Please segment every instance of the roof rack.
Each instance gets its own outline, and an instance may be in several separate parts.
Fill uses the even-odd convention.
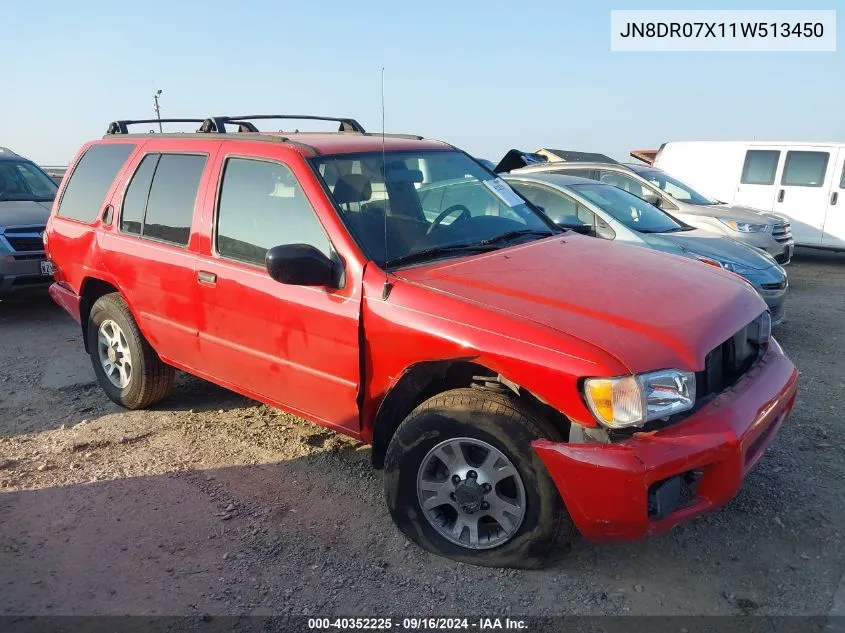
[[[202,124],[207,119],[185,118],[168,118],[166,119],[149,119],[127,120],[118,120],[110,123],[107,130],[107,134],[129,134],[128,126],[137,124],[164,123],[198,123]]]
[[[365,129],[355,119],[340,117],[328,117],[309,115],[245,115],[241,116],[225,116],[209,117],[202,122],[199,132],[209,132],[226,133],[225,124],[235,124],[239,126],[239,132],[260,132],[251,121],[256,120],[307,120],[334,121],[339,123],[339,132],[348,132],[365,133]]]

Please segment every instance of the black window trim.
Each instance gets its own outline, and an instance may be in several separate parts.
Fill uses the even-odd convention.
[[[768,149],[764,147],[752,147],[747,149],[744,157],[741,171],[739,184],[758,186],[770,186],[775,185],[777,178],[777,173],[780,162],[781,155],[784,150],[779,148],[777,149]],[[776,154],[774,165],[770,182],[747,182],[745,179],[747,178],[749,155],[753,152],[759,152],[772,153]]]
[[[786,150],[786,154],[783,169],[781,173],[780,187],[798,187],[819,188],[823,187],[826,181],[827,169],[830,163],[830,158],[831,152],[828,150]],[[801,153],[825,154],[826,158],[824,162],[821,182],[818,184],[789,184],[785,182],[788,167],[791,154],[798,154]]]
[[[120,193],[120,205],[119,212],[114,221],[114,225],[115,229],[119,234],[132,237],[143,237],[143,233],[139,234],[123,231],[121,227],[125,205],[125,200],[128,190],[146,158],[153,155],[157,156],[156,165],[150,180],[150,185],[146,193],[146,197],[144,205],[144,210],[141,225],[143,232],[143,225],[146,214],[149,194],[161,154],[161,152],[155,151],[151,151],[143,154],[131,174],[122,182],[122,189]],[[153,240],[155,238],[147,238]]]
[[[242,159],[257,162],[273,163],[284,167],[288,169],[308,202],[312,212],[327,240],[331,251],[329,258],[333,254],[340,265],[345,267],[330,235],[316,210],[316,206],[307,193],[295,171],[289,163],[279,158],[263,156],[258,156],[234,152],[223,154],[220,159],[220,169],[216,185],[214,204],[214,210],[211,225],[211,257],[227,262],[232,262],[260,270],[269,276],[265,265],[221,254],[217,249],[218,227],[218,222],[223,182],[227,164],[230,159]]]
[[[841,189],[845,189],[845,162],[843,162],[841,175],[839,184],[839,188]],[[845,151],[845,150],[839,150],[841,151]]]
[[[191,238],[191,231],[197,211],[197,204],[202,188],[202,178],[209,165],[210,154],[206,152],[190,151],[166,151],[153,150],[144,152],[131,173],[131,177],[123,179],[123,189],[120,200],[120,214],[114,223],[115,229],[122,236],[146,240],[152,242],[177,248],[181,250],[190,250]],[[183,245],[179,243],[144,235],[143,230],[145,226],[149,195],[161,158],[165,155],[176,155],[201,156],[207,158],[198,186],[193,208],[189,230],[188,242]],[[141,226],[142,233],[138,234],[126,232],[121,229],[126,194],[131,183],[144,160],[148,155],[157,155],[158,159],[150,181],[150,189],[148,189]]]
[[[91,142],[79,156],[71,168],[63,177],[54,201],[56,218],[60,218],[64,221],[69,221],[89,227],[95,224],[102,219],[102,208],[98,210],[93,220],[89,222],[82,220],[65,216],[59,213],[65,194],[74,175],[85,156],[93,147],[107,145],[131,145],[132,149],[115,175],[104,196],[103,202],[114,200],[114,195],[120,187],[115,185],[117,181],[125,181],[122,177],[123,173],[131,162],[142,144],[122,139],[118,142]]]

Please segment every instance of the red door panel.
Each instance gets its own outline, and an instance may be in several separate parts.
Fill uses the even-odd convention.
[[[358,389],[358,300],[334,295],[321,288],[286,286],[275,281],[263,270],[215,258],[202,263],[201,270],[217,277],[215,282],[199,281],[197,285],[203,311],[199,322],[203,365],[206,371],[220,381],[242,388],[286,408],[328,424],[354,430],[358,427],[357,395]]]
[[[214,167],[204,209],[196,285],[198,294],[198,328],[204,375],[234,389],[355,436],[360,428],[358,401],[360,380],[359,337],[360,294],[363,263],[321,188],[302,157],[278,144],[262,146],[229,143]],[[214,237],[223,171],[227,159],[262,159],[284,166],[297,183],[287,182],[285,187],[297,187],[297,196],[303,196],[345,265],[346,283],[342,289],[285,285],[275,281],[258,262],[246,263],[217,255]],[[264,204],[260,195],[274,195],[259,182],[240,187],[243,197],[240,208]],[[284,205],[269,224],[276,231],[287,226]],[[266,216],[245,214],[245,225],[268,224]]]

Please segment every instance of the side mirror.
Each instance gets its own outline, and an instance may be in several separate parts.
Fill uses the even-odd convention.
[[[662,204],[662,198],[658,195],[652,192],[648,192],[643,196],[643,200],[656,207],[661,208]]]
[[[269,274],[275,280],[284,284],[308,286],[328,286],[333,287],[337,286],[334,270],[335,266],[334,262],[313,246],[305,244],[288,244],[274,247],[268,250],[265,257],[265,264]]]

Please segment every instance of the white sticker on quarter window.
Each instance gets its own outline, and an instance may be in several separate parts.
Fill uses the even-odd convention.
[[[495,178],[495,179],[483,181],[483,184],[489,189],[509,207],[515,207],[525,203],[510,187],[507,183],[500,178]]]

